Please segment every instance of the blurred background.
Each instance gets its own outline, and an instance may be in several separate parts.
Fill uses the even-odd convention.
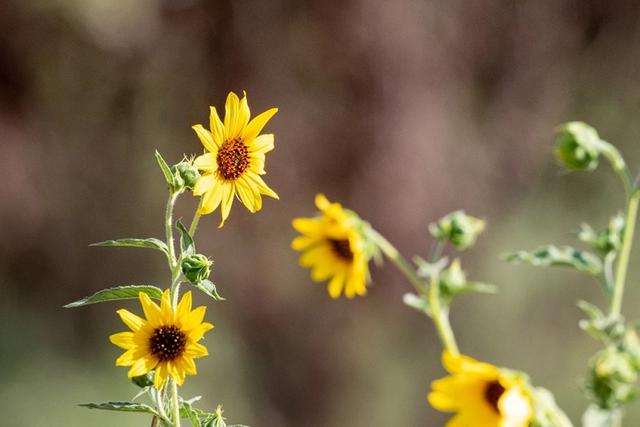
[[[314,213],[313,196],[320,191],[358,211],[406,255],[425,254],[431,245],[426,224],[459,207],[488,221],[488,229],[475,248],[463,254],[463,267],[473,279],[498,284],[500,294],[465,296],[455,302],[451,318],[463,351],[479,359],[529,372],[536,384],[550,388],[575,422],[586,404],[579,390],[588,359],[599,347],[578,328],[578,298],[606,304],[596,283],[574,272],[507,265],[498,258],[502,252],[554,242],[571,244],[582,219],[600,229],[623,204],[623,191],[606,164],[593,174],[564,174],[551,156],[553,127],[566,120],[583,119],[620,148],[635,171],[640,167],[640,3],[633,1],[540,0],[524,1],[314,1],[7,0],[0,2],[0,196],[0,368],[0,413],[6,426],[148,426],[145,416],[91,411],[73,406],[80,402],[130,399],[137,390],[113,362],[120,352],[106,337],[123,329],[112,303],[66,311],[61,305],[105,287],[139,282],[168,285],[164,258],[150,251],[86,247],[88,243],[112,238],[161,236],[166,189],[152,153],[157,147],[170,163],[202,149],[190,125],[208,122],[208,105],[223,106],[227,91],[247,91],[254,114],[276,105],[280,110],[266,130],[276,134],[276,150],[268,156],[266,182],[280,194],[280,202],[266,199],[263,211],[253,216],[237,202],[225,227],[218,230],[219,212],[203,219],[197,235],[200,251],[215,258],[214,282],[228,301],[215,304],[199,295],[196,302],[209,305],[208,320],[217,325],[206,339],[211,356],[198,362],[199,374],[184,386],[185,396],[204,395],[199,407],[212,410],[221,403],[230,421],[256,427],[442,425],[447,418],[425,403],[430,381],[444,375],[439,359],[441,349],[432,325],[400,300],[409,287],[389,263],[383,270],[372,266],[373,285],[365,299],[332,301],[322,284],[313,283],[288,245],[295,234],[289,220]],[[624,306],[627,317],[640,316],[637,251]],[[176,216],[190,220],[197,201],[188,195],[180,200]],[[634,405],[625,425],[640,424],[640,407]],[[136,302],[123,305],[139,312]]]

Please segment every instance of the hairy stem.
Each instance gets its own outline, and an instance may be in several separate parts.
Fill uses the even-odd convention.
[[[198,211],[199,210],[196,210],[189,229],[189,235],[193,238],[197,228],[201,215]]]
[[[623,239],[617,264],[615,280],[611,305],[611,314],[618,315],[621,313],[623,294],[634,234],[638,211],[638,205],[640,201],[640,191],[636,191],[630,197],[627,203],[625,221],[625,225]]]
[[[166,207],[165,216],[165,225],[166,243],[168,247],[170,267],[173,271],[177,262],[175,257],[175,253],[173,233],[173,211],[176,200],[179,194],[174,192],[171,192],[168,199]]]
[[[176,381],[172,377],[171,381],[172,393],[172,407],[173,411],[174,427],[180,427],[181,423],[180,418],[180,409],[179,405],[177,385]]]
[[[439,294],[439,286],[438,277],[432,276],[429,288],[418,276],[411,265],[398,251],[389,241],[376,231],[372,229],[369,233],[369,235],[383,252],[394,264],[411,284],[428,302],[431,312],[430,316],[433,321],[439,337],[445,349],[455,354],[459,352],[449,320],[448,315],[448,308],[442,307]]]

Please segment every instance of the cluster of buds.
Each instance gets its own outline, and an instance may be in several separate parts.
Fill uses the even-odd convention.
[[[622,157],[618,151],[614,146],[600,138],[596,130],[592,127],[583,122],[575,121],[564,124],[556,130],[555,153],[556,157],[560,163],[570,170],[584,170],[591,171],[598,167],[599,160],[599,156],[602,155],[609,159],[615,171],[622,171],[625,167],[625,163]]]
[[[457,249],[462,250],[466,249],[474,245],[478,236],[485,230],[485,223],[483,220],[467,215],[462,209],[448,214],[435,223],[430,224],[429,229],[432,236],[440,241],[447,241],[454,245]]]

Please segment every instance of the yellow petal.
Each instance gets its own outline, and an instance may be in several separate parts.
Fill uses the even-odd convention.
[[[216,159],[216,155],[212,153],[206,153],[197,157],[194,161],[194,166],[200,170],[209,173],[214,173],[218,168],[218,164]]]
[[[203,215],[208,214],[214,211],[220,204],[222,199],[223,191],[223,185],[216,181],[213,187],[204,195],[202,199],[199,207],[198,212]]]
[[[178,362],[181,366],[181,367],[187,374],[192,375],[196,375],[197,373],[195,362],[190,358],[186,357],[182,357]]]
[[[345,274],[344,272],[335,275],[329,283],[328,286],[328,292],[331,298],[335,299],[339,298],[344,286]]]
[[[218,228],[223,228],[224,223],[228,217],[232,206],[234,194],[234,183],[230,182],[225,182],[222,187],[221,212],[222,220]]]
[[[128,377],[131,378],[137,376],[143,375],[151,371],[155,367],[158,362],[158,360],[155,356],[149,355],[138,359],[132,366],[128,372]]]
[[[248,113],[249,113],[246,97],[244,97],[242,103],[234,92],[229,92],[225,105],[224,129],[225,131],[225,140],[227,140],[239,137],[242,129],[247,123],[249,119]]]
[[[215,107],[210,107],[210,126],[213,142],[219,147],[222,145],[225,139],[224,134],[224,126],[217,112]]]
[[[214,174],[207,174],[200,176],[196,182],[195,186],[193,191],[195,196],[200,196],[204,194],[213,190],[217,182],[217,180]]]
[[[210,132],[203,127],[202,125],[198,124],[191,127],[196,133],[199,139],[205,148],[209,151],[213,153],[217,153],[218,148],[216,144],[214,143],[213,138]]]
[[[258,115],[253,119],[247,125],[242,133],[241,137],[246,141],[250,141],[257,137],[264,127],[269,120],[278,112],[278,108],[272,108]]]
[[[257,153],[264,154],[274,149],[274,134],[264,134],[258,136],[250,143],[249,148],[251,153]]]
[[[188,357],[194,358],[198,358],[203,357],[208,355],[208,351],[206,347],[200,344],[196,343],[192,343],[188,345],[187,344],[184,355]]]
[[[114,334],[109,337],[110,341],[117,346],[124,349],[130,349],[136,346],[134,339],[134,334],[131,332],[123,332]]]
[[[253,183],[257,187],[261,194],[263,194],[278,200],[279,196],[270,188],[266,184],[260,176],[252,173],[248,173],[244,176]]]
[[[151,327],[155,328],[160,327],[162,322],[160,308],[157,304],[154,303],[146,293],[140,291],[139,296],[140,302],[148,322]]]
[[[188,333],[189,338],[194,342],[196,342],[203,338],[204,334],[208,331],[214,328],[214,325],[210,323],[206,322],[204,322],[199,325],[193,329],[193,330]]]
[[[132,313],[125,309],[120,309],[115,312],[120,316],[121,319],[131,330],[135,332],[141,329],[145,324],[145,320],[138,316]]]
[[[324,211],[328,209],[329,208],[331,204],[323,193],[318,193],[315,197],[315,203],[317,207],[320,211]]]
[[[291,244],[292,249],[299,251],[301,251],[307,248],[317,242],[318,242],[318,239],[306,236],[299,236],[295,238],[294,238]]]
[[[183,296],[180,301],[177,307],[176,314],[176,318],[179,320],[188,316],[191,311],[192,305],[192,295],[191,291],[187,291]]]
[[[197,327],[202,323],[206,313],[206,306],[200,306],[184,316],[179,319],[180,323],[180,327],[183,331],[188,333],[193,330]]]
[[[168,289],[163,292],[161,299],[161,318],[164,325],[170,325],[174,323],[174,314],[171,303],[171,298],[170,293]]]
[[[135,349],[130,349],[125,352],[116,359],[115,364],[117,366],[130,366],[134,364],[137,358],[135,357],[136,355],[136,349],[134,348]]]
[[[236,189],[241,201],[247,208],[251,213],[256,213],[256,205],[255,201],[260,198],[260,194],[253,194],[245,180],[236,180]]]
[[[165,383],[167,379],[168,375],[168,371],[167,369],[166,362],[160,362],[157,366],[155,370],[154,379],[154,385],[156,389],[161,389]]]
[[[294,229],[303,234],[308,235],[313,235],[318,234],[321,228],[321,223],[318,219],[314,218],[296,218],[291,222]]]

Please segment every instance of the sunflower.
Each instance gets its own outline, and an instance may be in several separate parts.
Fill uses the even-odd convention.
[[[368,276],[368,257],[365,250],[365,242],[358,227],[358,219],[355,214],[342,208],[339,203],[330,203],[324,195],[318,194],[315,199],[316,205],[321,212],[320,216],[312,218],[294,218],[292,226],[303,235],[295,238],[292,242],[292,249],[303,252],[300,258],[300,265],[311,269],[311,279],[317,282],[328,280],[328,293],[333,298],[337,298],[343,293],[348,298],[366,294],[366,284]]]
[[[532,416],[532,406],[531,399],[522,380],[514,373],[504,371],[490,364],[477,361],[469,357],[444,351],[442,363],[444,367],[452,375],[432,382],[432,390],[427,399],[435,409],[446,412],[457,412],[456,416],[449,420],[445,427],[528,427]]]
[[[174,312],[171,305],[169,289],[162,294],[160,307],[150,299],[146,293],[140,293],[139,297],[146,319],[140,317],[124,309],[117,311],[122,320],[132,331],[122,332],[110,336],[110,342],[126,350],[115,362],[116,366],[131,366],[128,372],[128,377],[140,376],[154,370],[154,386],[160,390],[169,375],[181,386],[186,375],[196,375],[194,359],[208,355],[206,347],[197,343],[203,336],[205,332],[213,328],[212,324],[203,321],[207,307],[201,306],[192,311],[192,292],[186,292]]]
[[[278,109],[272,108],[251,119],[246,95],[240,100],[235,93],[230,92],[226,100],[224,122],[219,117],[215,107],[210,107],[210,131],[199,124],[192,126],[207,152],[196,158],[194,164],[203,173],[194,186],[194,195],[202,197],[198,212],[202,215],[212,213],[220,204],[222,217],[221,228],[229,215],[234,196],[237,196],[250,212],[255,213],[262,208],[262,194],[277,199],[278,195],[266,185],[260,175],[265,175],[265,154],[274,149],[274,134],[259,134],[265,125]]]

